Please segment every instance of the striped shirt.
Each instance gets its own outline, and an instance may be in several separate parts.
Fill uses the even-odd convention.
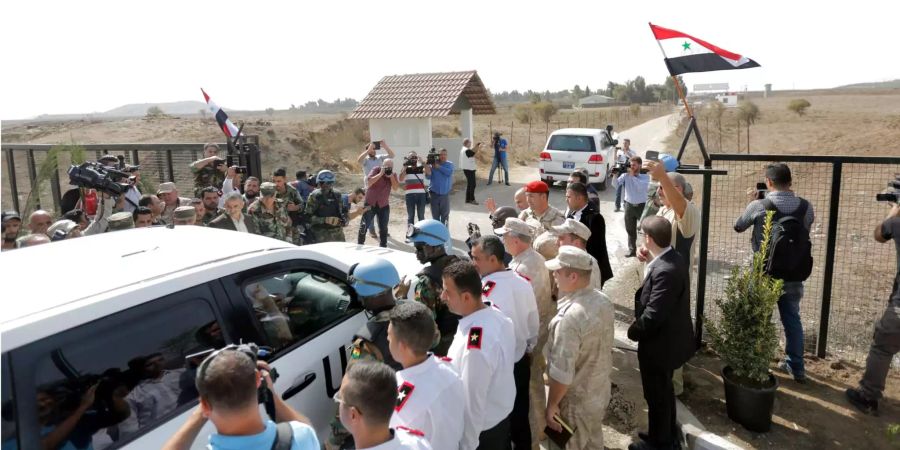
[[[405,176],[404,185],[405,193],[408,194],[425,193],[424,177],[424,173],[417,174],[413,174],[407,173]]]

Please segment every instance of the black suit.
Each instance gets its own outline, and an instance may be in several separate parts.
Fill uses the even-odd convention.
[[[586,251],[597,260],[601,274],[601,285],[613,277],[613,272],[609,260],[605,236],[605,220],[593,204],[589,202],[582,212],[580,218],[580,222],[587,226],[591,231],[591,235],[586,244]]]
[[[690,309],[689,281],[688,266],[684,258],[673,249],[657,257],[651,264],[642,285],[635,294],[635,321],[629,328],[627,337],[638,342],[638,357],[644,394],[648,407],[650,444],[663,447],[670,445],[676,440],[675,399],[672,381],[673,371],[685,363],[695,351]]]
[[[223,213],[209,222],[208,227],[213,228],[224,229],[233,231],[237,231],[233,221],[228,215]],[[259,234],[259,229],[254,217],[244,214],[243,217],[245,226],[246,226],[248,233],[255,234]]]

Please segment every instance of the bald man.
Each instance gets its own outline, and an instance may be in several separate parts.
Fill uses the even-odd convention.
[[[52,223],[52,217],[47,211],[41,210],[35,210],[29,217],[29,222],[28,227],[32,235],[33,234],[42,234],[46,235],[48,229]]]

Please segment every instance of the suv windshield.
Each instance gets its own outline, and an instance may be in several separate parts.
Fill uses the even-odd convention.
[[[553,135],[550,139],[547,148],[547,150],[581,152],[594,152],[596,151],[594,139],[590,136],[568,135]]]

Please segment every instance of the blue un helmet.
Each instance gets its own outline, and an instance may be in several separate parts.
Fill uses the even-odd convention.
[[[331,184],[335,183],[336,178],[333,172],[329,170],[320,170],[316,177],[316,184],[325,183]]]
[[[382,258],[377,257],[373,260],[367,261],[355,264],[350,268],[348,280],[351,285],[360,297],[370,297],[378,295],[391,290],[400,283],[400,278],[397,270],[393,264]]]
[[[415,223],[409,230],[407,234],[407,242],[415,243],[422,243],[431,246],[445,246],[450,240],[450,233],[448,229],[444,224],[437,220],[431,219],[426,219]]]

